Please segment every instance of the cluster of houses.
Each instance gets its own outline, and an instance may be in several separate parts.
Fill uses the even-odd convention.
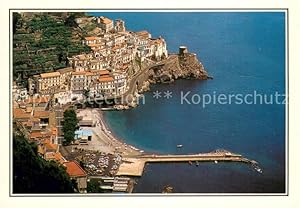
[[[80,193],[85,193],[87,188],[87,174],[80,166],[76,161],[67,161],[59,151],[60,143],[58,137],[58,129],[56,123],[56,116],[54,111],[49,111],[48,109],[50,102],[50,96],[42,96],[40,97],[28,97],[28,98],[18,102],[14,101],[13,106],[13,118],[15,123],[28,139],[31,142],[36,142],[38,149],[38,154],[43,158],[48,161],[52,160],[56,161],[65,167],[68,174],[69,174],[70,178],[76,180],[78,189]]]
[[[61,69],[54,72],[44,73],[36,75],[28,80],[28,89],[14,84],[13,89],[13,115],[14,123],[22,129],[25,135],[29,140],[37,143],[38,147],[38,153],[46,160],[54,160],[66,167],[67,172],[71,178],[76,180],[78,185],[78,190],[82,193],[86,192],[87,184],[87,174],[76,161],[67,161],[62,155],[59,150],[61,143],[61,125],[57,119],[63,116],[56,111],[48,108],[56,94],[67,93],[82,95],[88,92],[90,97],[104,96],[116,96],[124,94],[128,90],[129,70],[136,60],[139,64],[146,59],[158,61],[168,56],[167,46],[165,40],[160,37],[156,39],[151,38],[151,34],[146,31],[134,32],[126,31],[125,22],[119,19],[114,21],[105,17],[89,18],[76,18],[77,23],[88,21],[93,21],[98,27],[99,33],[97,36],[85,37],[81,44],[88,45],[91,49],[91,53],[78,55],[68,58],[70,67]],[[77,131],[76,135],[80,141],[85,141],[91,139],[90,134],[85,132]],[[123,185],[118,185],[119,188],[124,189]]]
[[[91,18],[78,18],[76,22],[92,21],[98,26],[99,32],[96,36],[85,37],[81,44],[90,46],[92,53],[76,55],[68,58],[70,67],[58,70],[54,72],[38,74],[29,80],[29,93],[33,94],[37,93],[43,95],[69,91],[75,94],[81,94],[88,91],[91,97],[100,96],[118,96],[124,94],[127,89],[129,75],[129,68],[132,67],[135,61],[142,62],[146,59],[157,60],[157,61],[167,57],[168,53],[166,43],[164,39],[160,37],[156,39],[151,38],[151,34],[146,31],[133,32],[131,31],[126,31],[125,24],[123,20],[118,19],[114,21],[103,16]]]

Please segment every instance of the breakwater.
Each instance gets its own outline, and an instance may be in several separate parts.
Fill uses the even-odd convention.
[[[251,160],[242,156],[242,155],[229,152],[225,150],[217,150],[212,152],[206,153],[193,154],[175,155],[167,154],[169,155],[160,155],[154,154],[138,156],[128,157],[123,158],[123,162],[120,167],[117,173],[118,176],[142,176],[146,163],[156,163],[177,162],[187,162],[191,163],[193,161],[197,162],[197,164],[200,162],[239,162],[246,163],[252,165],[259,172],[262,170],[258,166],[258,164],[255,160]]]

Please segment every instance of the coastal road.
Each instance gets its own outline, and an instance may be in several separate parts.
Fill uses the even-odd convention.
[[[134,94],[136,90],[136,85],[139,80],[141,75],[143,75],[148,72],[150,68],[157,66],[163,65],[166,63],[164,62],[170,61],[171,58],[174,58],[173,56],[171,57],[171,56],[167,59],[154,64],[152,64],[148,66],[144,69],[138,72],[134,75],[130,81],[129,85],[129,89],[121,96],[121,100],[126,102],[129,96]]]

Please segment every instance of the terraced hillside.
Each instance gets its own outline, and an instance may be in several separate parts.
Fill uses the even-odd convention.
[[[30,76],[41,73],[53,71],[60,68],[66,67],[68,63],[67,57],[85,52],[89,52],[90,48],[82,45],[82,40],[86,33],[86,32],[77,25],[75,21],[76,17],[84,16],[86,14],[80,13],[45,13],[13,13],[13,76],[16,81],[26,85],[26,79]]]

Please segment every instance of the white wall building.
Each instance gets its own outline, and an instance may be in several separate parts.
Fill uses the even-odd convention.
[[[112,20],[108,18],[102,16],[97,18],[97,22],[99,25],[99,26],[103,31],[107,33],[108,32],[112,30],[113,28],[114,30],[114,25]]]

